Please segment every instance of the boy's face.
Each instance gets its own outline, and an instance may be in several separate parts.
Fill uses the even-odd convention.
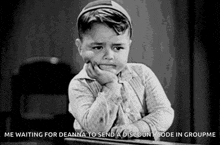
[[[76,39],[76,44],[78,48],[79,52],[83,59],[86,63],[91,62],[93,66],[94,64],[98,65],[100,69],[104,70],[109,71],[117,75],[126,65],[130,48],[131,41],[129,35],[129,30],[126,30],[126,32],[120,35],[117,35],[114,30],[103,24],[94,24],[91,30],[89,30],[85,35],[84,33],[83,38],[82,40],[78,39]]]

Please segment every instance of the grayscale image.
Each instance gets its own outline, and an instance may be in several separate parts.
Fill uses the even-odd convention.
[[[218,90],[220,84],[218,80],[219,72],[219,10],[220,6],[219,2],[200,0],[95,0],[19,0],[5,2],[0,7],[1,32],[0,49],[1,54],[0,61],[1,66],[0,87],[0,144],[6,145],[17,144],[71,145],[106,144],[116,145],[129,144],[181,144],[219,144],[219,134],[220,126]]]

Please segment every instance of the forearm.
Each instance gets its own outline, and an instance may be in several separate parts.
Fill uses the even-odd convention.
[[[167,131],[171,125],[173,121],[174,117],[174,111],[171,107],[167,107],[165,108],[161,108],[155,111],[144,117],[140,120],[137,123],[136,121],[136,126],[138,126],[140,131],[140,132],[144,132],[151,133],[155,139],[156,141],[160,134],[161,133]]]
[[[84,115],[82,119],[82,125],[85,130],[89,132],[108,132],[112,126],[116,118],[116,117],[118,110],[118,104],[120,103],[121,99],[120,93],[116,91],[117,92],[113,92],[111,88],[112,87],[103,86],[102,91],[98,93],[98,95],[96,99],[91,106]]]
[[[163,132],[167,131],[172,124],[174,117],[174,111],[171,106],[171,104],[165,93],[165,92],[162,86],[156,76],[150,69],[146,68],[145,69],[145,79],[144,84],[146,89],[145,91],[146,97],[145,102],[146,100],[147,109],[149,114],[142,119],[144,121],[149,125],[151,132],[151,134],[152,132],[155,138],[156,136],[154,135],[158,135]]]

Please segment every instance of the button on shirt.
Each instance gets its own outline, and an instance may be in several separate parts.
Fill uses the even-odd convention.
[[[138,128],[141,132],[150,132],[156,134],[166,131],[171,125],[173,121],[174,116],[174,112],[168,99],[162,87],[157,78],[151,70],[151,69],[146,66],[142,64],[132,63],[128,63],[124,70],[119,73],[118,78],[120,83],[122,84],[121,93],[120,95],[116,94],[111,90],[104,86],[101,86],[97,81],[93,79],[88,76],[85,70],[85,65],[81,72],[73,78],[69,86],[69,110],[75,118],[74,125],[75,130],[83,130],[89,132],[109,132],[112,127],[127,124],[135,123]]]
[[[129,121],[126,123],[133,123],[142,118],[140,112],[143,112],[143,107],[142,109],[141,103],[138,99],[138,97],[134,90],[133,89],[128,82],[124,81],[119,81],[119,83],[122,83],[121,95],[122,97],[122,103],[120,105],[123,111],[122,113],[124,113],[127,117]],[[119,125],[123,125],[125,124],[121,124]],[[119,115],[118,117],[120,117]]]

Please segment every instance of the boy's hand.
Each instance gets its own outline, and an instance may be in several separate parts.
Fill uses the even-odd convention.
[[[94,67],[90,61],[89,63],[87,63],[86,67],[86,71],[89,77],[90,77],[97,80],[101,85],[106,85],[112,83],[117,83],[118,79],[116,75],[108,71],[102,70],[96,65],[98,64],[94,64]]]
[[[127,124],[125,125],[117,126],[112,128],[111,131],[113,133],[116,135],[120,134],[122,138],[123,137],[128,137],[128,138],[133,136],[130,135],[137,136],[139,132],[138,126],[137,128],[134,124]]]

